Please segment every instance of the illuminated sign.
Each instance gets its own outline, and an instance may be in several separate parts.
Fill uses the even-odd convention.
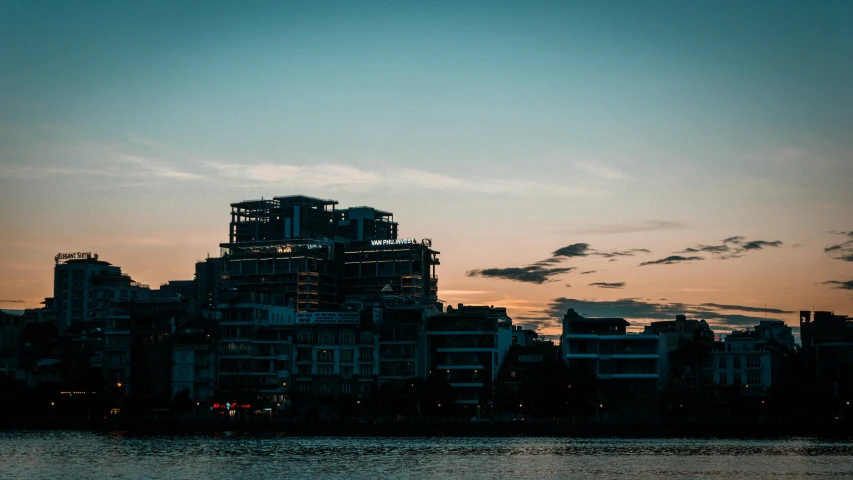
[[[414,238],[403,238],[405,239],[383,240],[371,240],[371,246],[382,246],[405,245],[412,245],[420,243]]]
[[[213,409],[217,409],[234,410],[240,409],[247,410],[251,408],[251,404],[240,404],[227,402],[223,404],[219,403],[213,403]]]
[[[371,246],[386,246],[409,245],[422,245],[428,247],[428,248],[432,246],[432,240],[426,238],[419,241],[415,238],[402,238],[404,239],[381,240],[371,240]]]
[[[69,252],[67,253],[60,253],[56,254],[55,259],[55,263],[65,262],[70,260],[83,259],[87,259],[94,258],[96,261],[98,257],[97,253],[93,255],[91,252]]]

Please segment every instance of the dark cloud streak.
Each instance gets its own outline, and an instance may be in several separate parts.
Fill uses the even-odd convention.
[[[595,282],[587,285],[591,286],[595,286],[599,288],[614,289],[620,289],[625,287],[626,283],[624,282]]]
[[[703,257],[695,256],[686,257],[682,256],[674,255],[668,257],[652,261],[643,262],[638,266],[657,265],[669,265],[683,262],[700,261],[705,259]]]

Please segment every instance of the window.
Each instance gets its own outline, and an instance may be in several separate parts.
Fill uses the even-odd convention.
[[[726,368],[726,357],[724,356],[720,356],[719,359],[719,367],[722,368]]]
[[[331,332],[325,331],[320,333],[319,338],[319,342],[317,343],[324,344],[334,344],[334,334]]]
[[[297,365],[297,375],[307,375],[305,376],[311,375],[311,366],[309,365]]]
[[[312,339],[312,335],[310,331],[301,331],[298,335],[298,343],[311,343]]]
[[[299,347],[297,350],[297,359],[296,357],[297,362],[308,362],[312,361],[312,356],[310,347]]]
[[[733,358],[733,364],[734,368],[740,368],[741,366],[741,357],[739,356],[737,356]]]
[[[311,383],[309,382],[298,382],[297,387],[298,391],[301,393],[310,393],[311,391]]]
[[[320,390],[320,396],[325,396],[327,397],[332,395],[332,390],[330,385],[326,384],[321,384],[320,387],[319,392]]]
[[[360,343],[373,343],[373,333],[370,331],[362,331],[360,335]]]
[[[359,360],[362,361],[372,361],[373,359],[373,348],[371,347],[363,347],[359,349]]]
[[[734,382],[732,382],[736,385],[740,385],[742,384],[741,379],[741,377],[740,373],[735,373],[734,376]]]
[[[316,349],[317,361],[319,363],[334,363],[335,359],[335,350],[331,349]]]
[[[759,386],[762,382],[762,377],[761,372],[750,372],[748,375],[748,383],[751,384],[759,384]]]
[[[352,391],[351,384],[347,383],[345,383],[341,385],[341,394],[344,395],[351,395]]]
[[[353,332],[349,331],[344,331],[340,333],[340,343],[344,345],[349,345],[353,344],[354,338]]]
[[[760,356],[758,355],[751,355],[747,357],[747,367],[753,368],[756,367],[760,367]]]
[[[341,366],[340,368],[340,372],[341,376],[346,377],[351,377],[353,374],[353,367],[351,366]]]
[[[728,385],[727,379],[727,375],[725,373],[721,373],[719,376],[719,383],[722,385]]]
[[[340,350],[340,362],[343,363],[352,363],[353,361],[353,350],[349,349],[345,349],[347,350]]]
[[[320,365],[317,367],[318,375],[333,375],[334,373],[334,365]]]

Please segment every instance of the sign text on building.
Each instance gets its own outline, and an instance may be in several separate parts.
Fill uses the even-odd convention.
[[[90,252],[70,252],[66,253],[58,253],[55,257],[55,262],[57,263],[64,262],[69,260],[82,259],[88,259],[93,257],[93,254]],[[97,254],[94,254],[94,258],[97,259]]]

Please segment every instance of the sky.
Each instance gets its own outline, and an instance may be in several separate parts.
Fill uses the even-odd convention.
[[[553,335],[567,307],[592,316],[623,316],[636,327],[681,313],[707,320],[718,333],[744,328],[770,317],[798,326],[798,310],[828,310],[853,315],[853,2],[663,2],[357,2],[125,2],[33,2],[8,0],[0,6],[0,309],[32,308],[52,294],[53,255],[62,251],[92,251],[140,281],[156,287],[169,280],[193,278],[195,261],[218,254],[218,244],[227,240],[230,202],[297,193],[338,200],[342,206],[368,205],[395,213],[402,237],[431,238],[440,255],[439,297],[446,302],[506,306],[516,322]]]

